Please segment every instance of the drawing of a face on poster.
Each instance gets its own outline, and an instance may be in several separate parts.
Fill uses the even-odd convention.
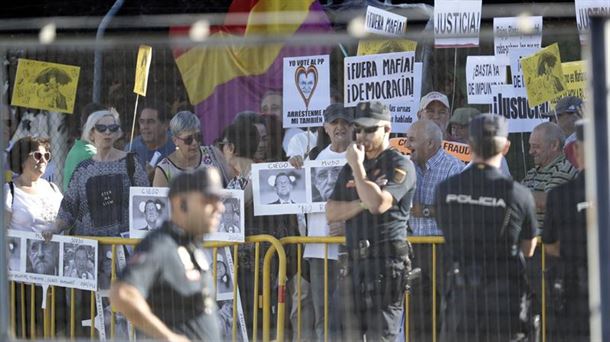
[[[46,242],[43,240],[27,239],[27,259],[26,272],[47,275],[58,275],[59,253],[59,242],[50,241]]]
[[[314,87],[315,81],[315,76],[314,72],[309,72],[311,73],[299,73],[298,76],[298,86],[301,91],[306,98],[310,97]],[[315,66],[313,70],[311,71],[315,70]]]
[[[223,202],[225,209],[223,213],[221,218],[221,222],[219,225],[218,232],[229,233],[241,233],[240,222],[240,212],[239,199],[235,198],[226,198]]]
[[[21,271],[21,242],[21,238],[11,237],[7,237],[8,241],[8,246],[7,250],[8,254],[8,271]]]
[[[64,252],[63,256],[64,260],[64,276],[73,278],[95,280],[95,261],[94,248],[91,246],[66,243],[64,245]]]
[[[336,166],[334,167],[316,167],[312,168],[311,176],[312,184],[314,185],[312,188],[312,202],[325,202],[329,199],[333,192],[337,179],[342,168],[342,166]]]

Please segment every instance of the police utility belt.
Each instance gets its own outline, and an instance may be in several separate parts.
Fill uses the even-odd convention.
[[[421,204],[418,203],[413,205],[410,211],[412,216],[418,218],[434,218],[435,216],[435,210],[434,206]]]
[[[410,245],[405,241],[394,241],[378,242],[373,245],[369,240],[358,240],[358,247],[350,249],[350,256],[354,259],[363,259],[386,258],[398,258],[410,255],[411,249]]]

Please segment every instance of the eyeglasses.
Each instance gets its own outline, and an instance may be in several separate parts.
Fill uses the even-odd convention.
[[[354,125],[354,129],[357,134],[361,134],[364,131],[365,134],[368,134],[375,133],[381,126],[361,127],[363,126]]]
[[[103,124],[96,124],[94,127],[96,131],[100,133],[104,133],[108,130],[112,133],[113,133],[117,132],[120,128],[120,125],[116,124],[105,125]]]
[[[38,162],[40,162],[43,157],[47,163],[51,158],[51,154],[50,152],[46,152],[44,153],[36,151],[37,152],[32,152],[27,155],[32,156]]]
[[[201,133],[195,133],[193,134],[188,136],[184,138],[177,136],[175,137],[181,140],[187,145],[191,145],[193,142],[194,141],[200,142],[202,141],[202,137]]]

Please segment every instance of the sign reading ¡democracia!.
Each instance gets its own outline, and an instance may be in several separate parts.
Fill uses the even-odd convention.
[[[434,5],[434,25],[435,47],[440,48],[467,47],[474,47],[479,46],[479,39],[481,16],[482,0],[435,0]]]
[[[372,6],[368,6],[367,9],[365,21],[365,31],[367,32],[385,36],[398,36],[402,34],[406,31],[407,22],[407,18]]]

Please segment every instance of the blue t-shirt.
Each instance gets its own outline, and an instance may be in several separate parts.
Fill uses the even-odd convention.
[[[131,152],[136,153],[142,165],[145,166],[152,158],[155,152],[158,151],[161,155],[157,162],[161,161],[162,159],[166,157],[170,154],[175,151],[176,148],[174,144],[171,139],[171,136],[168,131],[168,136],[167,141],[164,145],[159,148],[153,150],[149,150],[142,140],[141,135],[138,135],[133,141],[133,146]],[[127,153],[129,150],[129,144],[124,148]]]

